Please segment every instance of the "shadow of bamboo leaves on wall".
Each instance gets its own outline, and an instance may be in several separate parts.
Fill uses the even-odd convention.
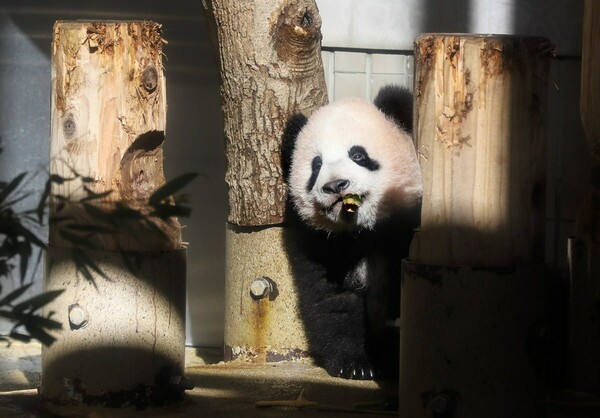
[[[7,336],[0,335],[0,341],[9,343],[13,340],[29,342],[32,338],[48,345],[56,340],[47,332],[61,328],[61,324],[52,319],[52,312],[45,317],[37,311],[60,295],[61,291],[46,292],[28,299],[19,301],[32,286],[34,282],[27,283],[27,274],[34,247],[45,248],[44,242],[39,236],[37,231],[43,227],[44,218],[45,198],[34,208],[22,210],[17,208],[33,196],[33,192],[23,191],[27,181],[27,173],[23,172],[18,175],[8,182],[0,181],[0,295],[4,294],[2,284],[14,277],[14,272],[18,269],[19,279],[19,285],[15,290],[0,298],[0,316],[14,325]],[[41,259],[41,250],[36,259],[35,270],[39,266]]]
[[[49,312],[45,317],[40,310],[59,296],[64,290],[50,291],[21,300],[33,284],[33,277],[28,283],[27,276],[35,247],[44,250],[46,245],[39,232],[44,226],[49,199],[52,198],[57,206],[75,203],[69,196],[51,195],[52,185],[75,181],[81,182],[84,193],[76,202],[87,214],[86,222],[69,215],[51,217],[50,223],[60,224],[60,237],[71,245],[72,256],[79,274],[96,286],[95,277],[99,276],[107,280],[111,280],[88,254],[88,250],[101,249],[93,239],[99,236],[119,233],[125,233],[135,240],[144,239],[139,234],[139,225],[146,227],[160,238],[168,239],[164,231],[156,225],[156,220],[166,220],[176,217],[190,216],[191,209],[183,204],[187,201],[184,194],[177,194],[196,177],[196,173],[183,174],[166,183],[150,196],[144,212],[118,203],[107,209],[101,203],[112,191],[97,193],[87,186],[95,179],[80,174],[71,168],[72,174],[68,177],[50,175],[41,196],[34,207],[22,210],[17,209],[17,205],[25,202],[36,194],[22,190],[28,175],[24,171],[8,182],[0,181],[0,316],[14,325],[7,335],[0,335],[0,341],[10,344],[11,340],[28,342],[34,339],[45,345],[51,345],[56,339],[48,332],[62,329],[62,324],[52,318],[55,312]],[[14,278],[16,270],[19,275],[19,286],[3,297],[3,283]],[[125,255],[126,251],[121,251],[126,268],[134,272],[135,268]],[[39,250],[34,270],[38,268],[43,252]]]
[[[137,209],[120,202],[114,203],[108,206],[102,204],[102,200],[110,195],[112,191],[96,193],[84,185],[83,188],[85,196],[76,200],[69,197],[53,195],[52,198],[64,205],[75,204],[86,214],[85,219],[78,215],[50,216],[50,222],[59,232],[60,237],[72,247],[71,255],[79,273],[96,287],[95,279],[96,275],[110,281],[110,279],[88,254],[88,250],[104,250],[96,238],[103,235],[112,236],[123,233],[143,247],[148,235],[139,231],[148,231],[159,240],[169,241],[169,237],[156,221],[164,221],[177,217],[188,217],[191,213],[191,208],[185,205],[187,199],[185,194],[178,194],[199,174],[195,173],[185,173],[171,180],[160,187],[149,196],[143,210]],[[49,179],[44,196],[48,197],[53,182],[59,182],[80,180],[84,183],[93,181],[78,174],[75,170],[71,169],[74,176],[66,179],[53,176]],[[128,250],[120,250],[124,264],[130,271],[135,272],[135,267],[127,256]]]

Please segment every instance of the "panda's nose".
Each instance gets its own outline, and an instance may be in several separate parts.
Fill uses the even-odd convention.
[[[344,190],[345,189],[350,185],[350,181],[346,179],[338,179],[325,183],[322,188],[323,192],[327,194],[337,194]]]

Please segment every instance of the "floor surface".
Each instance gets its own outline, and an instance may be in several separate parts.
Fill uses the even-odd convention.
[[[380,384],[370,381],[351,381],[329,377],[323,370],[306,363],[279,363],[266,366],[258,366],[240,362],[226,363],[220,361],[220,350],[187,348],[186,353],[186,376],[193,381],[195,388],[186,392],[185,400],[173,406],[158,408],[150,407],[140,412],[131,407],[125,408],[62,406],[43,404],[38,395],[41,366],[39,345],[34,343],[26,344],[16,342],[8,348],[0,346],[0,418],[44,418],[57,417],[90,418],[152,417],[203,417],[218,418],[323,417],[330,418],[347,417],[359,414],[375,417],[398,416],[395,410],[386,410],[385,405],[397,396],[397,387],[395,382]],[[600,418],[600,397],[589,394],[569,391],[557,391],[548,396],[544,418]],[[259,406],[270,401],[292,401],[300,397],[300,402],[314,402],[304,406]]]

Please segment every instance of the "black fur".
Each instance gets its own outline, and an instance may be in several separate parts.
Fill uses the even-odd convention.
[[[298,135],[308,120],[306,116],[300,113],[296,113],[289,118],[284,129],[281,151],[281,165],[284,179],[287,181],[289,177],[289,173],[292,155],[295,147],[295,141]]]
[[[413,116],[413,97],[411,92],[406,88],[393,85],[389,85],[382,88],[378,93],[374,100],[374,104],[384,113],[393,119],[398,124],[404,128],[407,132],[411,133],[413,126],[412,120]]]
[[[399,316],[400,279],[400,261],[407,253],[412,234],[411,230],[398,231],[393,225],[380,225],[376,230],[353,233],[332,234],[303,227],[294,213],[289,216],[292,225],[286,229],[285,238],[286,249],[290,256],[299,302],[300,313],[306,330],[311,355],[317,364],[326,369],[330,375],[353,379],[392,378],[398,374],[399,337],[398,330],[388,324]]]
[[[348,152],[348,156],[357,164],[368,169],[370,171],[376,171],[380,168],[380,164],[375,160],[370,158],[367,152],[364,147],[360,146],[352,146]]]
[[[320,156],[315,156],[312,161],[311,167],[312,173],[310,178],[309,179],[306,187],[307,191],[311,191],[314,186],[320,172],[320,171],[322,164],[322,160]]]
[[[411,208],[405,213],[398,213],[384,222],[378,222],[374,229],[339,233],[314,230],[301,220],[288,199],[284,240],[290,259],[298,296],[300,313],[308,337],[310,354],[318,365],[323,367],[333,376],[355,379],[367,379],[392,377],[398,374],[399,338],[398,329],[389,324],[399,316],[401,260],[407,255],[414,228],[418,226],[420,208]],[[282,152],[282,165],[287,182],[292,161],[295,140],[307,121],[306,117],[296,115],[290,121],[284,133]],[[391,108],[394,101],[387,96],[393,91],[404,96],[404,90],[390,89],[378,95],[378,107],[400,124],[396,117],[404,113]],[[370,159],[364,147],[356,146],[361,148],[372,169],[378,162]],[[402,121],[403,127],[412,126],[410,119]]]

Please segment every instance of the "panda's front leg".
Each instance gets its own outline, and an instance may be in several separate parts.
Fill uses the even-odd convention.
[[[367,272],[367,261],[363,258],[346,273],[342,286],[323,279],[318,285],[318,292],[320,296],[315,307],[318,314],[309,326],[317,330],[313,335],[313,343],[314,355],[319,359],[323,367],[333,376],[351,379],[373,379],[378,374],[367,354],[366,347],[366,341],[367,333],[366,328],[365,295]]]
[[[350,379],[373,379],[377,375],[366,353],[365,340],[366,333],[365,326],[364,297],[361,291],[346,290],[328,296],[320,301],[316,307],[319,314],[309,327],[313,327],[318,330],[312,344],[313,354],[330,375]]]

